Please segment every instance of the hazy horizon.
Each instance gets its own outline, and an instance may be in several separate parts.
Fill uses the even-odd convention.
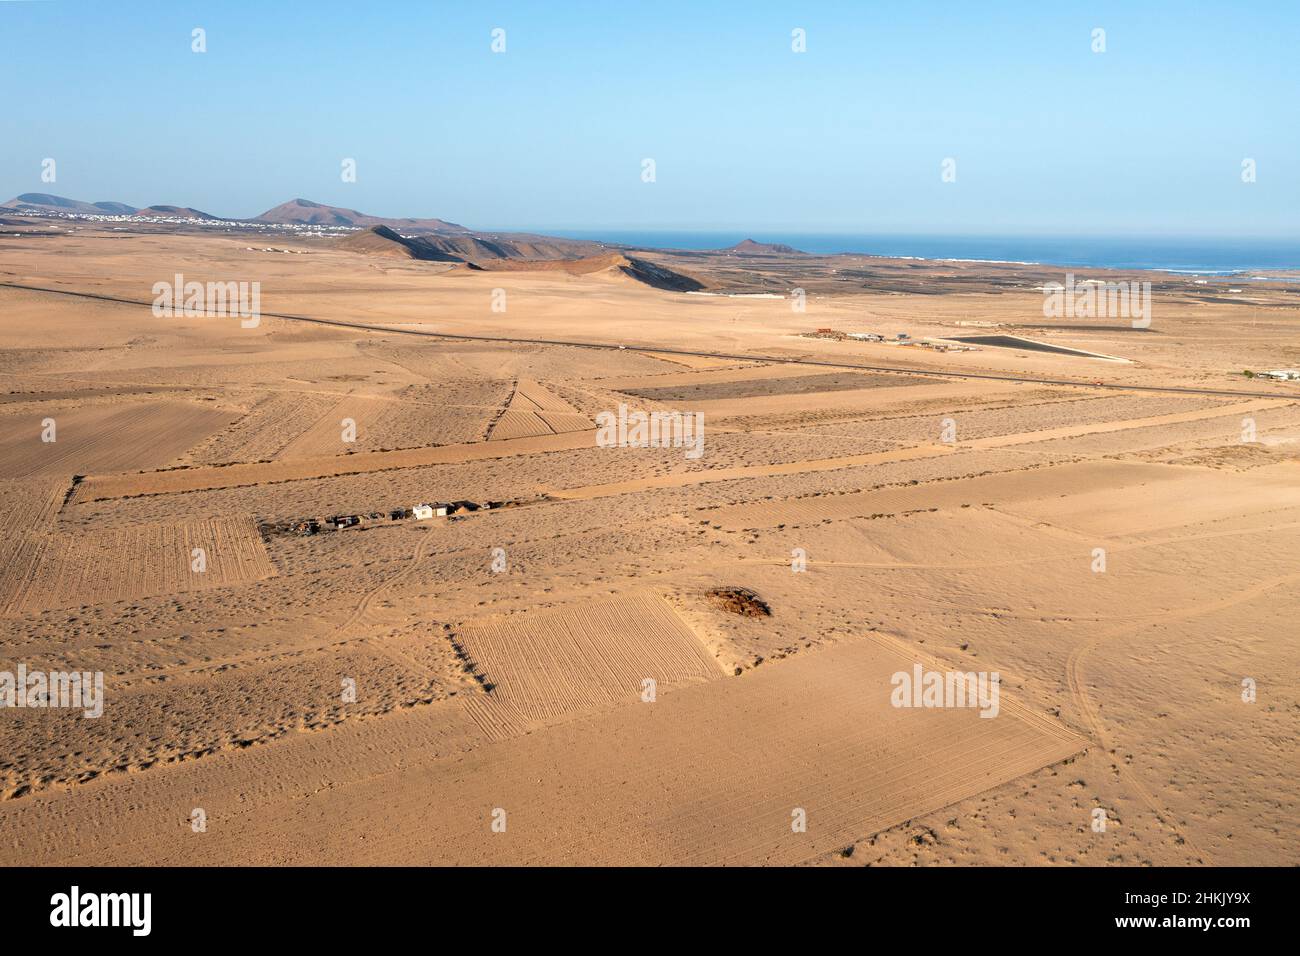
[[[969,232],[965,233],[908,231],[882,232],[811,232],[797,228],[643,228],[629,227],[577,228],[559,226],[482,228],[467,224],[479,235],[538,234],[626,247],[686,251],[725,250],[744,240],[769,243],[816,255],[856,254],[887,258],[938,261],[995,262],[1090,268],[1237,275],[1252,271],[1276,273],[1300,268],[1300,240],[1290,236],[1178,236]],[[32,202],[49,194],[25,193],[17,197]],[[257,219],[251,216],[217,220],[233,224]],[[389,221],[401,230],[399,218]],[[93,210],[112,216],[113,210]]]
[[[635,223],[586,223],[570,222],[534,224],[455,222],[477,232],[541,232],[595,234],[600,232],[672,235],[700,235],[737,234],[740,239],[746,238],[775,243],[779,236],[863,237],[969,238],[984,239],[1012,238],[1023,239],[1072,239],[1130,241],[1150,239],[1196,242],[1300,241],[1300,227],[1290,232],[1192,233],[1174,231],[1078,230],[1074,231],[979,229],[950,230],[900,227],[895,229],[877,230],[864,227],[819,229],[796,223],[783,224],[669,223],[646,226]],[[308,196],[293,196],[266,208],[244,214],[219,211],[185,201],[184,197],[173,197],[160,201],[124,200],[117,194],[101,196],[73,195],[55,190],[27,189],[0,189],[8,199],[34,194],[44,194],[82,202],[123,202],[140,210],[151,206],[168,205],[191,208],[231,221],[251,221],[278,205],[296,200],[304,200],[386,218],[437,218],[454,222],[450,217],[373,209],[320,201]]]

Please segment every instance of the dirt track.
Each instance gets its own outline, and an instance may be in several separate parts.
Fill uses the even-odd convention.
[[[1144,385],[1113,384],[1095,380],[1032,377],[970,372],[947,372],[917,367],[894,365],[884,366],[758,354],[676,349],[655,345],[499,336],[480,336],[381,326],[288,314],[264,312],[265,317],[372,332],[417,336],[454,341],[495,342],[524,345],[544,345],[609,350],[634,349],[671,356],[678,355],[720,360],[775,363],[851,369],[885,373],[901,373],[959,379],[972,379],[1171,394],[1192,394],[1250,398],[1279,398],[1279,392]],[[99,294],[0,282],[1,287],[95,299],[151,308],[152,303]],[[1285,397],[1300,398],[1300,392],[1289,392]]]

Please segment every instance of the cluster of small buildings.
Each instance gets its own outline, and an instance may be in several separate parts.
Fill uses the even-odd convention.
[[[908,333],[898,333],[892,338],[879,333],[869,332],[845,332],[831,328],[818,328],[815,332],[803,334],[807,337],[839,341],[855,341],[881,343],[886,345],[911,346],[943,352],[954,351],[977,351],[977,347],[939,340],[922,339],[913,340]]]
[[[299,223],[284,223],[226,219],[134,214],[97,214],[63,211],[24,209],[5,209],[4,215],[43,219],[55,219],[98,224],[122,223],[131,225],[150,224],[181,225],[204,228],[312,238],[332,238],[346,235],[359,231],[358,227]],[[115,228],[121,230],[124,226]]]
[[[368,527],[405,520],[425,521],[438,517],[452,518],[467,513],[504,507],[505,503],[500,501],[476,502],[461,500],[447,503],[418,503],[409,508],[399,508],[384,512],[374,512],[367,514],[351,514],[306,518],[280,525],[265,526],[266,530],[303,536],[312,535],[325,531]]]
[[[899,333],[895,339],[891,340],[880,334],[868,332],[845,332],[831,328],[818,328],[815,332],[805,333],[805,337],[827,339],[839,341],[848,340],[878,342],[892,341],[897,342],[905,342],[909,340],[909,336],[905,333]]]
[[[1277,381],[1300,381],[1300,370],[1292,369],[1279,370],[1263,371],[1254,373],[1255,377],[1265,378]]]
[[[929,340],[927,339],[918,341],[914,343],[917,347],[930,349],[941,352],[955,352],[980,351],[978,347],[964,344],[939,340]]]

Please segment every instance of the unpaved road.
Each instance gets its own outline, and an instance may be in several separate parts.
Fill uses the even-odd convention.
[[[1284,393],[1201,388],[1186,386],[1158,386],[1105,383],[1099,381],[1030,377],[991,373],[945,371],[905,366],[882,366],[804,358],[666,348],[652,344],[643,345],[586,341],[475,335],[369,325],[362,323],[262,311],[261,316],[363,331],[451,340],[558,346],[607,350],[629,350],[737,361],[776,363],[928,376],[955,379],[971,379],[1168,394],[1187,394],[1250,398],[1275,398],[1300,399],[1300,392]],[[153,303],[102,294],[1,282],[0,287],[93,299],[151,308]]]

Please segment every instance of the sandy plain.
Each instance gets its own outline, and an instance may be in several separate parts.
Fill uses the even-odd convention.
[[[1292,628],[1300,601],[1300,385],[1244,378],[1242,369],[1300,367],[1296,284],[1260,281],[1241,294],[1156,275],[1152,325],[1045,322],[1039,285],[1065,270],[854,260],[657,255],[655,262],[707,280],[715,295],[664,292],[615,271],[490,271],[373,257],[303,240],[294,256],[253,250],[240,237],[75,229],[0,234],[0,513],[0,667],[104,673],[104,716],[52,709],[0,709],[0,863],[29,863],[1282,864],[1300,863],[1295,744],[1300,726],[1300,652]],[[263,318],[255,329],[225,317],[155,318],[150,288],[173,277],[261,282]],[[619,406],[704,413],[705,454],[692,460],[679,448],[598,447],[594,421]],[[914,667],[1001,674],[1001,711],[891,707],[891,676]],[[966,322],[1001,323],[1018,335],[1128,359],[1123,363],[1012,349],[957,352],[805,336],[819,327],[941,338],[989,330]],[[421,523],[387,516],[421,501],[506,504]],[[303,536],[282,531],[296,520],[340,514],[383,515],[363,527]],[[739,616],[709,597],[716,588],[748,588],[771,615]],[[805,313],[785,299],[736,295],[808,288]]]

